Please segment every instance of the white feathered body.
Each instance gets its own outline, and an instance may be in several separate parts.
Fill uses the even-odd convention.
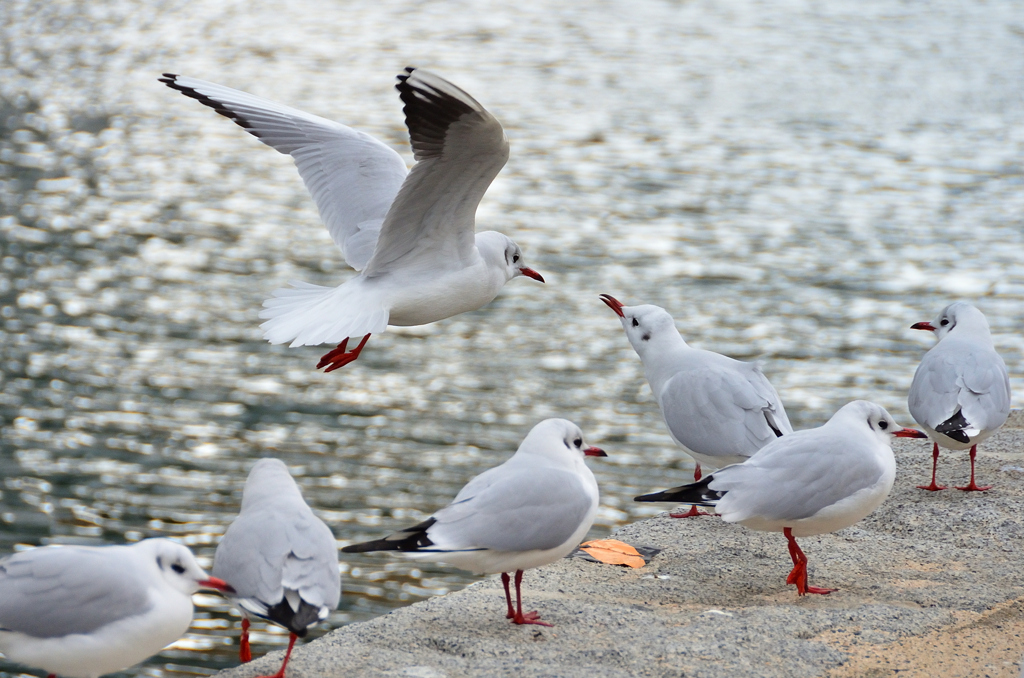
[[[928,436],[942,447],[953,450],[967,450],[985,440],[1003,425],[1009,416],[1011,401],[1009,378],[1005,363],[995,350],[987,321],[981,311],[965,302],[955,302],[942,311],[934,325],[938,342],[926,353],[916,371],[908,395],[908,407],[911,414]],[[961,431],[970,439],[966,442],[959,441],[935,430],[959,412],[969,425]]]

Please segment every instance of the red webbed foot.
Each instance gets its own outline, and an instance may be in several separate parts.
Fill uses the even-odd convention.
[[[931,484],[926,486],[915,486],[919,489],[930,491],[937,491],[947,489],[946,486],[940,486],[936,484],[934,479]]]
[[[514,615],[512,619],[514,624],[521,625],[537,625],[549,627],[553,627],[553,624],[542,621],[541,622],[538,611],[533,611]]]
[[[324,373],[328,373],[355,361],[359,356],[371,335],[367,334],[362,339],[358,345],[351,351],[347,351],[348,338],[344,339],[337,347],[321,357],[317,365],[317,369],[326,368]]]
[[[693,517],[713,515],[712,513],[707,512],[699,511],[696,505],[693,505],[689,511],[685,513],[670,513],[669,516],[671,518],[688,518]]]
[[[957,486],[956,489],[963,491],[986,491],[992,488],[994,486],[978,486],[973,479],[968,485],[964,486]]]

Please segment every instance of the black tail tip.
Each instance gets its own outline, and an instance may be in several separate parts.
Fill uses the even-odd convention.
[[[646,502],[667,501],[671,501],[671,499],[665,497],[666,492],[663,491],[634,497],[634,502]]]

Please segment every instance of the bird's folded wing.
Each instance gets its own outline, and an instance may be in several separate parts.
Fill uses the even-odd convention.
[[[670,379],[664,386],[659,398],[668,425],[674,437],[685,447],[703,455],[714,456],[750,455],[777,437],[765,416],[766,409],[786,424],[785,434],[792,430],[777,395],[765,379],[768,390],[756,388],[742,372],[711,365],[703,369],[681,372]],[[774,404],[770,399],[774,395]]]
[[[855,492],[873,487],[882,477],[884,470],[870,453],[864,454],[857,446],[871,443],[854,439],[844,440],[822,429],[813,429],[781,437],[742,464],[731,465],[714,472],[709,488],[727,494],[718,502],[716,510],[728,521],[733,522],[756,516],[771,520],[797,520],[811,517]]]
[[[500,123],[470,95],[436,75],[421,69],[407,69],[408,75],[399,76],[398,90],[402,99],[416,163],[387,214],[372,258],[365,268],[365,274],[371,276],[387,272],[401,259],[400,267],[428,266],[434,269],[457,267],[469,257],[475,244],[475,215],[480,199],[508,159],[509,145]]]
[[[162,82],[229,118],[264,143],[282,153],[291,155],[318,208],[322,220],[350,266],[357,270],[363,269],[373,253],[382,223],[407,174],[405,162],[397,152],[369,135],[341,124],[237,90],[194,78],[165,74]]]
[[[504,470],[487,484],[478,484],[476,493],[461,493],[456,501],[433,515],[437,522],[427,532],[436,550],[488,549],[502,551],[521,551],[551,549],[563,544],[577,531],[594,503],[579,476],[567,471],[538,468],[510,468],[504,465],[491,471]]]
[[[336,541],[333,534],[328,527],[318,520],[292,524],[291,536],[292,548],[285,560],[282,575],[282,582],[286,587],[299,592],[302,599],[314,606],[336,608],[339,602],[341,587]]]
[[[961,411],[967,427],[977,430],[991,430],[1002,425],[1008,415],[1010,406],[1010,389],[1007,371],[1001,358],[992,350],[951,350],[951,348],[962,348],[963,344],[940,344],[924,356],[914,376],[908,398],[909,410],[917,422],[935,429]]]
[[[971,353],[963,362],[959,381],[962,386],[958,399],[963,415],[973,428],[980,430],[992,430],[1002,425],[1009,414],[1011,396],[1007,369],[1001,357],[993,351]]]
[[[310,604],[334,606],[340,594],[340,581],[335,540],[329,529],[309,514],[283,512],[269,507],[267,510],[248,512],[239,516],[230,526],[217,548],[212,573],[232,585],[240,599],[253,599],[272,606],[283,598],[285,586],[298,591]]]
[[[147,611],[151,606],[146,583],[132,567],[132,559],[120,559],[109,549],[43,547],[19,553],[0,562],[0,628],[15,631],[39,638],[53,638],[75,633],[90,633],[106,625]]]

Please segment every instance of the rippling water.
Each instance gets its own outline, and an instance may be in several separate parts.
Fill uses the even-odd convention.
[[[612,456],[592,464],[604,495],[594,535],[662,508],[633,504],[633,494],[686,479],[693,467],[666,434],[635,355],[598,293],[667,307],[692,345],[763,362],[797,427],[818,425],[848,399],[872,398],[909,424],[904,395],[929,338],[907,330],[955,298],[974,299],[987,314],[1017,391],[1022,392],[1024,285],[1024,14],[1013,0],[977,3],[683,1],[599,2],[556,8],[544,2],[325,3],[297,0],[138,3],[0,1],[0,326],[0,553],[40,543],[110,543],[161,535],[181,538],[209,565],[219,535],[237,511],[241,486],[251,459],[270,454],[288,462],[307,498],[344,544],[424,519],[473,475],[506,459],[533,424],[549,415],[569,417]],[[376,336],[357,363],[329,376],[312,369],[323,349],[272,347],[261,341],[256,313],[267,293],[293,278],[335,285],[348,275],[289,159],[262,146],[229,122],[155,81],[164,70],[194,75],[270,97],[369,131],[409,155],[393,76],[408,63],[430,68],[462,85],[501,119],[512,142],[512,158],[483,201],[479,222],[514,237],[548,285],[517,279],[489,307],[438,324]],[[344,558],[344,600],[329,627],[360,620],[473,581],[457,570],[372,556]],[[190,635],[130,675],[204,674],[236,662],[237,619],[219,598],[203,596]],[[257,653],[285,644],[286,635],[271,628],[256,635]]]

